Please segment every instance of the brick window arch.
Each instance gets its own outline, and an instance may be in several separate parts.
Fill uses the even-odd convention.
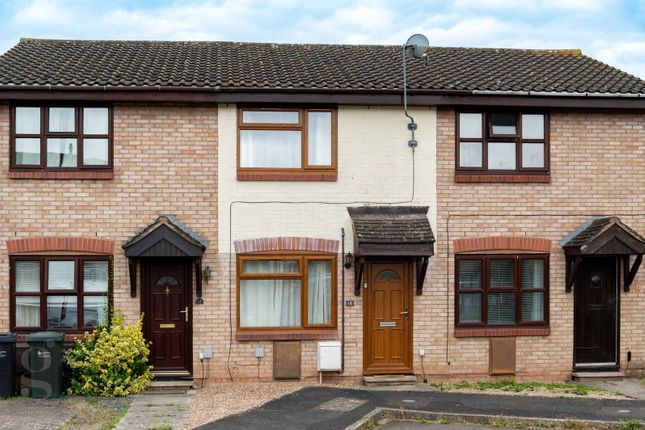
[[[235,253],[247,253],[273,251],[290,251],[313,252],[317,252],[338,253],[339,249],[339,240],[334,240],[317,238],[303,237],[275,237],[271,238],[262,238],[242,240],[234,242]]]
[[[112,254],[114,249],[114,241],[106,239],[75,237],[33,237],[29,238],[6,240],[8,254],[20,254],[61,251],[89,253],[104,254]]]
[[[454,254],[474,252],[481,252],[502,251],[506,250],[513,251],[533,252],[546,253],[550,252],[551,246],[551,241],[547,239],[523,236],[491,236],[487,237],[481,237],[457,239],[453,241]]]

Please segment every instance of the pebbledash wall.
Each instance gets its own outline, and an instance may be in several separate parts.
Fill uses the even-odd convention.
[[[438,207],[436,255],[431,259],[429,285],[423,297],[434,310],[425,321],[415,321],[416,336],[422,329],[428,341],[426,371],[438,377],[488,376],[488,337],[455,337],[453,240],[466,238],[500,236],[535,237],[550,240],[550,334],[542,336],[520,336],[516,337],[517,377],[555,380],[570,377],[573,363],[573,293],[565,293],[565,257],[559,241],[592,215],[618,215],[621,220],[641,234],[645,234],[645,194],[642,187],[645,182],[645,115],[641,112],[604,112],[596,111],[566,112],[552,111],[550,117],[550,160],[551,182],[544,184],[499,183],[493,184],[455,183],[455,111],[443,108],[438,110],[437,127],[437,173]],[[620,362],[622,371],[627,369],[627,351],[631,349],[633,356],[628,372],[645,373],[645,317],[642,310],[645,299],[645,271],[641,268],[630,291],[626,293],[620,287]]]
[[[169,104],[114,104],[114,177],[110,180],[78,180],[8,179],[9,161],[9,105],[0,105],[0,176],[2,202],[0,214],[0,331],[9,331],[9,259],[6,240],[42,236],[99,238],[114,241],[114,300],[116,307],[124,312],[129,320],[135,320],[140,314],[140,285],[136,298],[130,298],[127,262],[121,247],[124,241],[163,214],[173,214],[211,242],[204,256],[204,266],[216,264],[217,249],[217,107]],[[206,305],[194,308],[195,344],[207,343],[217,334],[210,319],[219,306],[213,289],[205,288]]]
[[[217,289],[218,311],[208,323],[216,335],[206,347],[213,347],[216,355],[210,364],[211,380],[229,379],[228,367],[236,380],[257,378],[257,361],[253,353],[256,347],[264,347],[267,355],[260,365],[260,378],[272,379],[273,342],[269,340],[236,341],[236,285],[235,252],[231,242],[251,239],[285,237],[305,237],[341,241],[341,227],[346,231],[345,251],[353,251],[353,230],[347,207],[357,201],[379,203],[408,201],[412,196],[412,152],[406,143],[410,138],[406,120],[400,107],[338,106],[338,178],[336,182],[237,181],[236,174],[237,107],[232,105],[219,105],[218,208],[219,228],[217,269],[213,276],[217,285],[207,285],[204,290]],[[408,204],[429,206],[429,220],[434,226],[436,218],[435,156],[435,108],[412,108],[411,113],[418,124],[416,138],[420,143],[415,153],[416,171],[414,200]],[[344,287],[346,298],[355,302],[355,306],[346,308],[345,377],[359,378],[362,374],[363,299],[353,295],[353,270],[343,269],[339,246],[338,251],[338,340],[341,335],[341,270],[345,270],[346,280]],[[302,340],[302,378],[316,378],[316,340]],[[415,345],[427,334],[416,329],[417,323],[427,316],[423,309],[430,311],[428,296],[415,296]],[[231,206],[231,201],[264,201],[268,200],[337,202],[337,205],[306,204],[257,204],[235,203]],[[229,273],[229,258],[234,264]],[[232,348],[229,360],[229,339]],[[200,370],[196,367],[197,378]]]

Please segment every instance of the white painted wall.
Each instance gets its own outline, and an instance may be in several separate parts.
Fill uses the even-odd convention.
[[[401,107],[342,106],[338,107],[338,181],[332,182],[236,181],[237,124],[236,105],[221,104],[218,110],[218,217],[219,221],[218,244],[220,254],[232,252],[229,236],[234,240],[283,236],[303,236],[330,239],[340,239],[342,226],[346,231],[346,250],[353,249],[351,220],[346,208],[356,201],[371,202],[375,205],[390,202],[409,201],[412,191],[412,150],[406,145],[411,136]],[[410,112],[418,124],[416,140],[420,143],[415,152],[416,174],[415,199],[409,205],[430,205],[429,216],[432,227],[436,231],[436,109],[428,107],[411,109]],[[337,205],[305,204],[234,204],[232,211],[233,224],[230,224],[229,209],[231,201],[247,201],[279,200],[292,202],[305,201],[344,202]]]

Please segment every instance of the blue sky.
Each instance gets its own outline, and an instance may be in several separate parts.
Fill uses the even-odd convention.
[[[0,52],[6,51],[22,37],[51,38],[175,40],[224,40],[270,42],[377,44],[401,44],[414,32],[426,33],[433,46],[548,48],[580,48],[586,54],[645,79],[645,0],[415,0],[366,1],[302,0],[198,0],[190,1],[168,0],[153,1],[97,0],[0,0]]]

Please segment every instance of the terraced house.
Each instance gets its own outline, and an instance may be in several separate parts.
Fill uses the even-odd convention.
[[[325,378],[373,379],[381,375],[400,381],[505,375],[563,381],[577,371],[602,370],[643,373],[645,362],[644,272],[638,270],[645,250],[645,82],[575,51],[431,48],[425,61],[408,59],[408,118],[402,108],[402,47],[395,46],[302,45],[205,42],[66,41],[24,39],[0,58],[0,184],[0,332],[64,331],[68,340],[102,322],[109,301],[133,320],[144,312],[145,337],[152,342],[151,362],[159,376],[204,379],[208,382],[227,380],[316,378],[321,368]]]

